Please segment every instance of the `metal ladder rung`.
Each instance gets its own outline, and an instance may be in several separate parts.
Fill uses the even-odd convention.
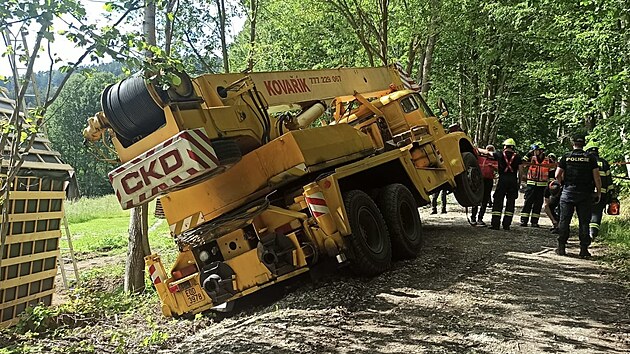
[[[60,251],[68,251],[70,257],[64,257],[60,255],[58,259],[58,267],[61,273],[64,286],[67,290],[69,288],[68,281],[68,275],[70,275],[65,272],[69,272],[74,274],[74,279],[70,280],[75,280],[78,285],[80,283],[80,279],[77,265],[76,260],[74,254],[72,243],[72,238],[69,229],[68,221],[66,216],[64,214],[63,218],[65,233],[67,239],[68,247],[66,248],[60,248]],[[71,265],[71,268],[66,266]]]

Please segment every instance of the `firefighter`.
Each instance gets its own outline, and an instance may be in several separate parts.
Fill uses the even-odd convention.
[[[539,222],[540,214],[543,205],[545,190],[548,184],[550,163],[549,158],[545,156],[545,149],[542,143],[538,142],[531,145],[531,150],[526,156],[526,160],[529,165],[527,176],[525,195],[525,202],[521,214],[521,219],[520,226],[527,227],[531,217],[531,227],[539,227]]]
[[[484,193],[481,205],[472,207],[471,218],[471,225],[475,226],[476,225],[484,227],[487,225],[482,220],[491,197],[491,193],[493,188],[494,176],[495,172],[497,169],[497,162],[481,154],[480,154],[478,158],[479,165],[481,169],[484,187]],[[492,144],[485,147],[486,152],[491,154],[495,152],[495,148]]]
[[[502,225],[504,230],[509,230],[511,225],[515,208],[515,202],[518,196],[518,192],[519,184],[517,175],[519,167],[521,164],[521,158],[515,151],[515,143],[514,139],[510,138],[503,142],[504,147],[502,151],[495,151],[492,156],[498,163],[498,181],[494,195],[491,224],[490,229],[499,230],[501,222],[501,216],[505,199],[505,208]]]
[[[569,238],[570,224],[574,211],[577,211],[579,222],[580,258],[587,258],[591,256],[588,250],[591,240],[589,233],[589,223],[593,204],[599,203],[601,198],[601,182],[597,160],[594,156],[587,154],[583,149],[586,138],[582,135],[577,135],[572,139],[573,145],[573,150],[562,157],[556,170],[556,179],[563,187],[560,199],[560,212],[558,246],[556,253],[562,256],[566,255],[566,244]],[[592,193],[595,188],[596,192]]]
[[[589,228],[591,240],[593,241],[598,235],[600,227],[603,211],[606,205],[611,201],[614,196],[614,186],[608,161],[599,156],[599,145],[595,142],[589,142],[585,147],[586,152],[596,158],[599,169],[599,173],[601,182],[602,197],[598,204],[593,205]]]

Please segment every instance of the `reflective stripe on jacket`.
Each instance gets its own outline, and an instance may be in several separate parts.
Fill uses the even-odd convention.
[[[550,163],[549,159],[545,157],[541,164],[539,163],[536,156],[532,156],[530,163],[529,169],[527,175],[528,184],[532,184],[539,185],[535,182],[541,182],[540,186],[545,186],[549,176],[549,167],[540,165],[547,165]],[[535,183],[530,183],[530,181],[533,182]]]

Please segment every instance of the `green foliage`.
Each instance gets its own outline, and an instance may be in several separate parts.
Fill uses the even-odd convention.
[[[343,21],[341,15],[330,10],[326,3],[315,1],[264,1],[258,20],[255,46],[250,49],[248,24],[238,35],[230,49],[231,66],[236,71],[240,71],[246,68],[248,52],[252,49],[255,59],[254,71],[312,69],[324,69],[342,66],[367,66],[367,59],[359,43],[354,39],[352,31]]]
[[[626,198],[621,200],[622,210],[621,215],[605,217],[602,224],[600,236],[600,241],[606,243],[608,247],[608,251],[604,259],[615,268],[619,270],[619,274],[626,280],[630,280],[630,211],[628,207],[630,204],[630,198]]]
[[[147,316],[146,321],[151,329],[151,334],[144,338],[142,342],[143,346],[147,347],[148,346],[161,345],[169,339],[169,333],[161,330],[157,323],[153,320],[152,316]]]
[[[111,74],[98,72],[87,76],[83,74],[76,74],[71,76],[58,98],[51,106],[46,114],[48,134],[54,149],[60,152],[63,160],[74,168],[81,193],[87,196],[97,196],[111,193],[112,189],[106,175],[114,166],[102,161],[101,157],[89,150],[83,143],[82,130],[85,126],[87,118],[100,110],[100,96],[103,88],[115,82],[116,78]]]

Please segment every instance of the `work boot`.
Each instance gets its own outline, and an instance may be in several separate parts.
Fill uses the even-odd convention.
[[[521,222],[520,225],[522,227],[527,227],[528,225],[528,223],[526,222]]]
[[[497,225],[492,225],[488,228],[491,230],[500,230],[500,227]]]
[[[429,214],[437,214],[438,213],[436,208],[435,208],[431,210],[433,211]]]
[[[484,227],[488,226],[481,220],[480,219],[477,223],[478,226]]]
[[[446,214],[447,212],[446,208],[443,208],[441,211],[442,214]]]
[[[584,259],[588,258],[592,257],[591,256],[590,252],[589,252],[587,247],[581,247],[580,254],[579,252],[579,257]]]
[[[539,228],[541,226],[537,223],[533,223],[532,222],[531,227],[535,228]]]
[[[510,229],[510,225],[503,225],[503,229],[507,231],[511,230]]]
[[[556,254],[562,256],[566,256],[566,248],[565,250],[566,245],[563,243],[558,242],[558,247],[555,251]]]

